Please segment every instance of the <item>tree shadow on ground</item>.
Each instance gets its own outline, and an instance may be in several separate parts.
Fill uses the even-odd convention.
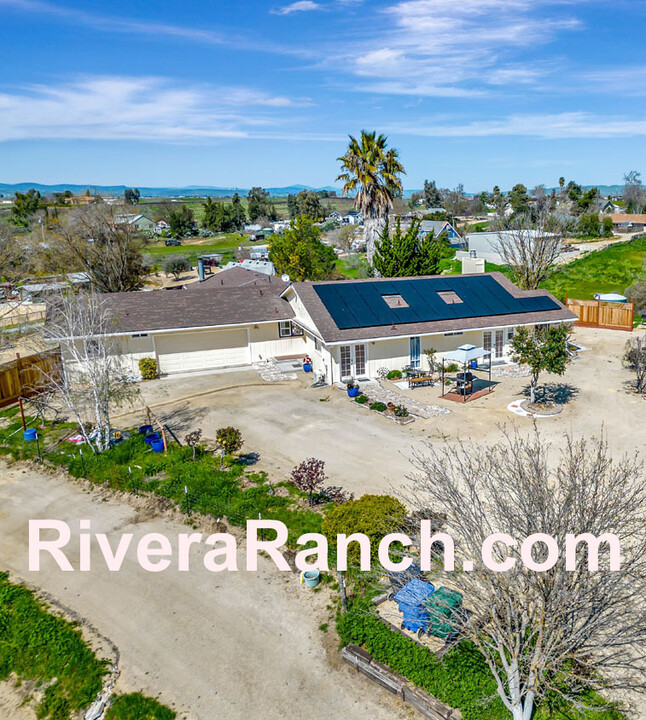
[[[554,403],[560,405],[565,405],[579,395],[580,389],[567,383],[545,383],[538,386],[536,390],[536,403]],[[524,396],[529,399],[530,397],[530,387],[529,385],[523,389]]]
[[[165,412],[156,412],[157,416],[162,423],[167,426],[177,435],[183,434],[195,430],[199,425],[200,421],[204,418],[208,411],[207,407],[197,408],[193,407],[188,403]]]

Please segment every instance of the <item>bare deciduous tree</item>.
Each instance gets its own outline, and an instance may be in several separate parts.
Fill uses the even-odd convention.
[[[69,261],[70,266],[82,268],[90,275],[94,288],[99,292],[124,292],[140,289],[145,274],[140,247],[134,227],[119,214],[120,207],[101,203],[77,208],[64,216],[60,221],[55,234],[58,239],[57,245]]]
[[[493,533],[508,533],[517,543],[512,548],[497,542],[492,548],[495,562],[512,561],[512,568],[499,572],[483,569],[477,561],[473,571],[452,572],[447,582],[463,593],[466,612],[449,617],[455,629],[479,648],[496,680],[498,695],[515,720],[529,720],[540,702],[584,708],[595,690],[610,698],[614,690],[622,700],[627,690],[645,690],[646,609],[644,601],[646,554],[646,489],[642,464],[636,459],[611,460],[604,440],[568,441],[560,456],[554,453],[537,432],[532,436],[507,435],[504,441],[488,449],[462,445],[416,454],[417,473],[406,501],[427,518],[434,509],[446,515],[446,530],[456,544],[456,568],[463,559],[480,559],[484,540]],[[568,533],[578,537],[586,532],[599,539],[605,532],[615,534],[621,546],[621,570],[609,571],[609,545],[602,541],[599,547],[599,571],[588,570],[594,539],[586,549],[588,536],[575,546],[576,569],[567,569],[563,551]],[[544,533],[555,539],[560,553],[553,566],[541,573],[521,563],[519,544],[531,536]],[[538,541],[530,550],[534,562],[545,562],[548,548]]]
[[[499,232],[497,238],[491,243],[494,250],[498,252],[511,271],[513,281],[522,289],[530,290],[538,288],[539,284],[548,276],[550,270],[555,263],[561,251],[563,232],[561,225],[551,216],[547,210],[534,208],[532,211],[514,216],[509,222],[505,232]]]
[[[100,296],[92,293],[74,295],[70,293],[48,307],[46,322],[43,334],[48,343],[57,342],[60,346],[64,364],[64,371],[61,377],[53,376],[49,379],[66,407],[79,424],[79,430],[87,444],[96,452],[102,452],[110,447],[111,433],[110,410],[133,399],[138,392],[130,381],[122,360],[120,347],[113,335],[118,329],[116,320],[110,316]]]
[[[635,388],[638,394],[646,393],[646,338],[643,336],[635,336],[628,341],[625,348],[624,357],[624,361],[629,368],[635,372]]]

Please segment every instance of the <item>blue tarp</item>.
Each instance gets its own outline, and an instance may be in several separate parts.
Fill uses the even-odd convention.
[[[428,610],[425,604],[427,600],[433,593],[435,589],[432,584],[415,578],[405,585],[394,597],[403,616],[403,626],[407,629],[413,632],[417,632],[421,628],[426,629],[429,621],[429,617]]]

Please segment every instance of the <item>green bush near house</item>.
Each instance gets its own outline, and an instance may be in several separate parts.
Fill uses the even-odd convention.
[[[401,379],[402,377],[402,372],[398,370],[391,370],[391,371],[387,373],[386,378],[390,380],[397,379]]]
[[[359,404],[365,404],[368,402],[368,398],[365,394],[360,394],[355,398],[355,402]]]
[[[375,402],[369,405],[369,406],[371,410],[374,410],[378,412],[383,412],[387,409],[387,405],[385,403],[381,402]]]
[[[157,361],[153,358],[146,357],[140,359],[138,364],[141,375],[144,380],[149,380],[158,378],[159,374],[157,365]]]
[[[169,708],[161,704],[156,700],[138,693],[132,693],[130,694],[118,696],[113,702],[106,715],[106,720],[174,720],[177,714]]]

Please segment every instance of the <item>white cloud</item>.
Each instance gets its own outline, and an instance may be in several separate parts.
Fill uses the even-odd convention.
[[[279,109],[304,106],[308,101],[273,95],[243,87],[184,86],[161,78],[149,77],[91,77],[55,86],[38,85],[0,93],[0,141],[35,139],[65,139],[189,141],[201,138],[234,138],[256,136],[262,130],[281,128],[285,121],[275,114]]]
[[[297,1],[282,7],[276,10],[271,11],[272,13],[280,15],[287,15],[295,12],[312,11],[321,9],[321,6],[317,3],[310,0],[297,0]]]
[[[400,125],[390,125],[389,131],[409,135],[435,137],[481,137],[504,136],[526,136],[547,139],[604,138],[642,136],[646,135],[646,121],[622,116],[602,116],[584,112],[566,112],[549,114],[516,114],[503,118],[488,120],[476,120],[464,123],[457,119],[453,121],[445,119],[439,122],[433,119],[416,124]]]
[[[363,82],[357,89],[370,92],[453,97],[483,94],[495,88],[534,84],[549,72],[548,62],[524,61],[524,54],[539,45],[550,43],[561,33],[574,31],[581,27],[580,21],[569,14],[569,2],[556,0],[400,0],[377,13],[386,23],[367,41],[357,43],[356,49],[342,55],[336,67],[349,69],[353,74],[364,79],[374,78],[375,83]]]

